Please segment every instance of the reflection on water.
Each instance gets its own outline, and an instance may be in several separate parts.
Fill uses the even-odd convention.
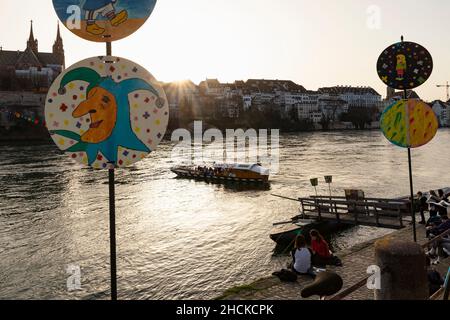
[[[343,188],[361,188],[370,196],[394,197],[408,194],[408,172],[406,151],[391,145],[376,131],[369,132],[307,133],[285,135],[280,138],[280,173],[271,178],[270,190],[259,190],[178,179],[169,170],[174,163],[170,158],[172,145],[166,142],[148,158],[128,170],[117,170],[117,224],[119,295],[120,299],[213,298],[230,286],[249,282],[284,266],[286,258],[272,256],[273,243],[268,237],[273,222],[287,220],[298,212],[297,203],[271,197],[271,193],[294,197],[312,194],[308,178],[320,176],[319,192],[327,193],[327,187],[323,181],[323,175],[332,174],[334,178],[332,188],[333,194],[343,194]],[[108,299],[109,287],[109,241],[107,172],[82,169],[51,146],[0,146],[0,298],[67,299]],[[450,181],[445,174],[450,156],[450,131],[442,130],[431,144],[412,152],[416,190],[425,190],[450,185]],[[391,231],[360,227],[335,236],[334,247],[340,249]],[[67,275],[65,269],[69,264],[80,265],[82,272],[82,291],[68,292],[66,288]]]

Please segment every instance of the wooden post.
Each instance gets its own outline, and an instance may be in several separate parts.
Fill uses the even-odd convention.
[[[355,223],[358,224],[358,212],[356,202],[354,202],[354,213]]]
[[[403,228],[403,223],[401,210],[401,206],[399,206],[398,213],[400,225],[401,228]]]
[[[303,199],[301,201],[302,215],[304,219],[305,216],[305,209]]]
[[[375,291],[375,300],[427,300],[429,292],[426,269],[425,252],[419,244],[409,241],[396,240],[391,238],[386,238],[375,242],[375,256],[376,264],[381,270],[385,270],[381,275],[381,288]]]
[[[375,214],[376,224],[378,228],[379,226],[379,216],[376,206],[374,206]]]
[[[340,215],[338,211],[337,205],[336,201],[334,204],[336,216],[338,223],[342,222],[340,220]]]
[[[318,216],[320,222],[321,219],[321,203],[319,199],[317,198],[317,204]]]

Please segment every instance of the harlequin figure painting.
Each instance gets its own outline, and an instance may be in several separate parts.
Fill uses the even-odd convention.
[[[163,137],[168,124],[168,104],[164,91],[154,79],[146,70],[130,61],[120,58],[107,57],[103,59],[118,59],[114,63],[102,61],[102,57],[86,59],[70,68],[56,79],[50,91],[46,105],[46,117],[49,131],[51,136],[59,148],[65,152],[72,158],[88,166],[101,169],[110,164],[119,167],[129,165],[143,158],[152,151]]]
[[[67,28],[78,36],[87,40],[99,42],[113,41],[121,39],[130,35],[142,26],[151,14],[156,4],[156,0],[53,0],[54,7],[58,16]]]

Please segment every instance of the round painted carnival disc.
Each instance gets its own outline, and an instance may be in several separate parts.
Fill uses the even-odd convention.
[[[431,141],[437,133],[438,127],[438,121],[432,109],[425,103],[419,100],[410,99],[408,100],[401,100],[386,108],[382,115],[380,122],[381,129],[386,138],[392,143],[403,148],[416,148],[424,145]]]
[[[106,42],[118,40],[126,37],[132,34],[142,26],[151,14],[156,4],[156,0],[53,0],[53,4],[56,12],[59,18],[62,22],[71,32],[84,39],[97,42]]]
[[[45,115],[47,126],[53,140],[58,147],[79,163],[98,169],[107,169],[111,164],[117,167],[124,167],[132,164],[142,159],[157,147],[164,135],[167,127],[169,116],[168,102],[164,91],[151,74],[142,67],[131,61],[116,57],[97,57],[84,60],[72,66],[60,75],[53,83],[48,94],[45,107]]]
[[[377,66],[377,71],[380,78],[386,85],[392,88],[401,90],[408,89],[412,89],[417,87],[424,83],[431,75],[433,68],[433,61],[429,52],[419,44],[411,42],[400,42],[385,49],[378,59]]]

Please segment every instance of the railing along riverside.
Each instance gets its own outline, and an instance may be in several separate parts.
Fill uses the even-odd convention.
[[[367,280],[373,275],[370,275],[362,279],[350,287],[344,290],[327,300],[341,300],[362,287],[367,283]],[[450,235],[450,229],[435,237],[426,243],[422,245],[422,248],[425,248],[437,241],[440,240],[447,235]],[[431,295],[430,300],[438,299],[436,298],[443,292],[444,288],[442,288],[432,296]],[[384,268],[381,272],[383,273],[387,271]]]
[[[409,206],[408,201],[377,198],[369,198],[358,200],[348,200],[344,197],[317,196],[313,196],[308,198],[299,198],[298,200],[301,204],[303,216],[309,213],[317,215],[318,220],[328,219],[334,219],[340,222],[343,220],[357,224],[366,224],[371,225],[403,228],[403,213],[409,213]],[[398,222],[394,221],[398,218]]]

